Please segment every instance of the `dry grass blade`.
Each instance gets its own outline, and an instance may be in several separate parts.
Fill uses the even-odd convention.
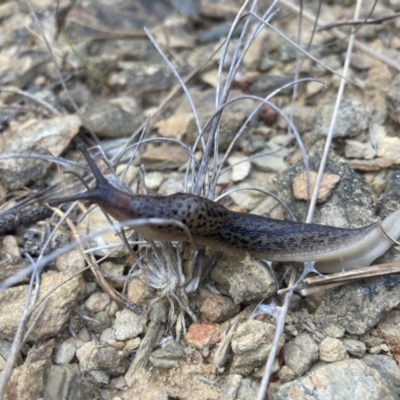
[[[23,337],[25,333],[26,327],[27,322],[31,314],[32,310],[37,298],[40,282],[39,278],[40,274],[37,269],[32,275],[30,282],[29,287],[27,294],[25,306],[19,323],[15,334],[13,339],[12,346],[9,353],[5,367],[2,371],[2,378],[0,381],[0,399],[4,398],[6,391],[8,382],[11,376],[13,368],[19,352],[24,343]],[[35,285],[35,289],[32,294],[33,285]]]
[[[295,42],[290,39],[268,22],[264,22],[266,26],[273,31],[283,38],[290,44],[309,58],[313,61],[320,65],[327,70],[333,74],[336,75],[352,84],[357,85],[354,81],[350,80],[343,75],[340,74],[328,66],[323,63],[317,58],[312,55],[305,50],[298,46]],[[254,16],[258,19],[260,17]]]
[[[193,100],[187,87],[185,83],[171,63],[162,51],[160,47],[150,32],[147,28],[143,28],[151,42],[163,59],[166,64],[172,71],[179,82],[184,92],[192,110],[198,132],[200,135],[201,127],[198,115]]]
[[[370,47],[360,42],[355,40],[354,43],[354,47],[387,65],[394,68],[398,71],[400,71],[400,64],[394,60],[382,54],[375,51]],[[280,3],[290,10],[298,14],[300,12],[300,8],[286,0],[281,0]],[[348,34],[345,33],[336,28],[332,28],[331,31],[338,39],[344,40],[348,40]],[[316,19],[313,15],[307,12],[303,11],[302,14],[304,18],[314,23]],[[316,22],[318,26],[325,26],[327,22],[325,22],[320,19]]]
[[[172,99],[182,90],[182,86],[180,84],[173,88],[166,98],[162,100],[161,104],[158,106],[157,110],[153,112],[151,116],[148,117],[147,121],[140,126],[131,136],[126,143],[113,158],[112,161],[117,163],[122,156],[132,144],[132,143],[143,130],[147,127],[149,128],[156,119],[161,112]],[[183,78],[181,78],[183,83],[186,84],[202,71],[206,70],[207,64],[208,66],[215,54],[219,49],[217,49],[205,62],[196,69]]]
[[[293,290],[291,290],[287,293],[282,306],[279,311],[279,316],[276,321],[276,328],[274,338],[265,368],[258,395],[257,400],[264,400],[266,397],[268,386],[270,379],[272,371],[273,364],[275,360],[276,356],[278,352],[279,341],[283,333],[290,302],[291,298],[292,298]],[[296,269],[292,269],[288,286],[290,290],[294,284],[296,277]]]
[[[224,165],[236,142],[244,132],[247,126],[260,109],[264,104],[270,107],[283,117],[290,127],[296,138],[297,143],[300,149],[305,167],[308,171],[308,157],[300,135],[292,121],[282,110],[274,104],[267,100],[284,88],[280,88],[264,99],[257,96],[246,95],[233,99],[225,104],[223,108],[239,100],[250,99],[258,101],[260,103],[253,111],[246,120],[245,122],[232,140],[221,161],[218,165],[218,169],[214,172],[214,177],[210,186],[210,192],[214,195],[216,187]],[[297,82],[292,82],[284,87],[289,87]],[[207,126],[211,120],[205,125]],[[216,112],[219,113],[220,109]],[[205,128],[203,128],[203,133]]]
[[[56,57],[46,36],[41,22],[39,20],[30,0],[25,0],[28,6],[33,19],[40,33],[41,38],[44,40],[47,50],[52,60],[57,72],[59,80],[70,102],[73,106],[76,113],[80,116],[82,120],[85,120],[84,116],[77,105],[75,101],[70,94],[66,86],[65,80],[63,77],[58,65]],[[98,139],[94,132],[89,128],[89,132],[93,140],[98,144]],[[90,124],[87,125],[90,126]]]
[[[306,222],[310,223],[312,220],[322,180],[326,165],[334,134],[334,129],[339,112],[339,108],[343,95],[346,83],[346,79],[341,79],[339,89],[337,94],[335,108],[332,117],[328,135],[326,140],[323,154],[321,160],[313,192],[310,201]],[[353,32],[350,36],[343,71],[343,76],[346,77],[348,73],[350,65],[351,56],[355,39],[355,33]],[[354,18],[358,19],[361,10],[362,0],[358,0],[355,11]]]
[[[278,290],[277,294],[283,295],[292,290],[298,291],[303,296],[307,296],[318,292],[364,279],[369,278],[393,274],[400,272],[400,263],[385,263],[356,269],[333,274],[316,276],[317,277],[308,277],[303,279],[301,284],[296,285],[295,287],[290,289],[288,288]]]
[[[277,322],[277,328],[275,333],[274,342],[267,363],[263,377],[258,397],[258,400],[263,400],[266,396],[268,385],[270,378],[273,364],[278,348],[278,342],[283,330],[288,310],[288,305],[292,296],[295,276],[295,272],[293,270],[291,277],[291,282],[289,285],[289,291],[286,293],[284,305]],[[336,122],[336,118],[346,82],[346,78],[342,78],[337,96],[336,105],[332,118],[328,136],[326,140],[324,151],[321,161],[317,179],[310,203],[306,222],[311,223],[322,178],[331,144],[333,136],[333,129]],[[344,77],[347,75],[350,63],[350,58],[352,51],[355,38],[354,31],[353,34],[350,36],[343,74]],[[358,0],[356,6],[354,19],[358,19],[362,2],[362,0]]]
[[[0,91],[6,93],[17,94],[21,96],[25,97],[30,100],[45,108],[47,110],[52,114],[57,115],[61,115],[60,111],[59,111],[50,104],[42,99],[39,98],[25,91],[16,89],[14,88],[0,88]]]

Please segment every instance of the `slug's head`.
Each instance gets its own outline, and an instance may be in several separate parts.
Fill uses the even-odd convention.
[[[77,147],[83,154],[96,180],[96,184],[95,188],[86,192],[73,195],[61,198],[49,200],[48,204],[52,207],[54,207],[67,202],[82,201],[87,201],[91,204],[97,204],[105,211],[119,221],[123,221],[135,218],[131,204],[134,196],[121,190],[110,184],[106,178],[101,172],[85,147],[83,143],[78,143]]]

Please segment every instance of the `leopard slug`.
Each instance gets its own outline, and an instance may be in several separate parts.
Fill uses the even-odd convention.
[[[90,191],[48,201],[52,207],[68,202],[83,200],[96,204],[120,222],[141,218],[161,218],[178,220],[187,226],[196,244],[209,247],[229,253],[240,254],[248,253],[257,258],[272,261],[301,263],[314,260],[316,269],[325,273],[339,272],[369,265],[392,246],[392,242],[383,231],[384,229],[390,237],[397,239],[400,235],[400,210],[393,212],[381,224],[377,222],[364,227],[353,229],[338,228],[329,226],[277,220],[252,214],[233,212],[220,204],[196,195],[181,193],[165,196],[134,195],[117,188],[108,181],[98,168],[82,143],[79,147],[85,157],[96,179],[96,187]],[[187,241],[188,237],[182,229],[172,224],[166,225],[149,225],[134,228],[138,233],[148,238],[164,241]]]

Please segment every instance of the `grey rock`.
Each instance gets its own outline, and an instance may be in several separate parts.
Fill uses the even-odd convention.
[[[387,92],[386,97],[386,102],[388,114],[391,120],[398,124],[400,124],[400,95],[398,87],[394,87]]]
[[[325,203],[318,204],[315,210],[313,222],[333,226],[351,228],[364,226],[375,221],[375,203],[373,199],[371,190],[366,182],[350,168],[348,164],[334,152],[330,150],[325,172],[331,174],[335,174],[340,176],[340,180],[330,195]],[[278,182],[277,187],[279,195],[289,207],[299,221],[304,220],[307,210],[307,203],[304,201],[299,201],[294,198],[292,187],[294,178],[304,171],[304,165],[302,161],[289,168],[278,177]],[[309,163],[311,171],[318,171],[318,167],[320,162],[324,146],[325,141],[319,141],[309,150]]]
[[[378,347],[383,344],[385,343],[385,341],[382,337],[373,335],[369,332],[359,336],[359,339],[366,344],[366,346],[370,348],[373,347]]]
[[[261,171],[270,172],[281,172],[287,169],[287,165],[284,159],[287,154],[287,149],[283,149],[275,154],[265,154],[270,152],[269,148],[261,151],[254,154],[254,159],[252,159],[252,163],[255,167]]]
[[[222,291],[227,291],[232,298],[235,304],[254,302],[259,301],[268,297],[275,293],[276,287],[276,283],[274,278],[269,269],[260,262],[249,257],[243,258],[236,256],[224,255],[218,262],[211,273],[211,279],[215,282],[217,287]]]
[[[372,146],[370,142],[363,143],[357,140],[347,139],[345,145],[345,154],[346,158],[369,159],[373,159],[376,155],[376,150]]]
[[[280,60],[286,62],[288,62],[296,59],[298,53],[294,46],[286,42],[282,42],[284,43],[280,46],[280,53],[279,51]]]
[[[227,399],[244,400],[253,399],[257,398],[257,394],[258,386],[254,381],[248,378],[244,378],[240,375],[236,374],[231,374],[227,376],[219,398],[222,399]]]
[[[61,113],[66,113],[57,95],[52,91],[44,87],[33,86],[27,90],[28,93],[38,99],[50,105]],[[37,102],[34,101],[27,98],[26,102],[32,106],[37,106]]]
[[[127,369],[129,364],[127,359],[123,355],[122,351],[118,351],[113,347],[100,346],[92,352],[92,356],[96,358],[98,367],[100,368],[112,376],[118,376],[125,373]]]
[[[100,342],[104,343],[111,346],[115,345],[116,341],[114,337],[114,333],[112,328],[107,328],[101,333],[100,338]]]
[[[45,340],[38,343],[34,346],[30,348],[28,352],[25,360],[25,364],[30,363],[34,363],[38,361],[44,361],[49,362],[55,346],[55,338],[50,338],[52,339]]]
[[[166,179],[162,184],[159,189],[158,192],[159,195],[167,195],[176,193],[180,192],[184,190],[184,179],[183,175],[177,172],[175,172],[170,175],[170,178]]]
[[[321,341],[319,349],[320,353],[320,361],[330,362],[341,361],[345,359],[347,355],[347,351],[344,345],[341,340],[334,338],[327,337]]]
[[[199,18],[199,14],[200,0],[191,0],[183,2],[178,0],[169,0],[169,2],[174,8],[177,11],[181,14],[185,16],[189,17],[193,19],[197,19]]]
[[[162,301],[157,301],[159,302],[152,303],[149,308],[148,312],[149,318],[149,320],[161,322],[159,323],[166,323],[167,321],[167,316],[169,309],[166,304]]]
[[[23,258],[7,256],[3,256],[3,252],[0,260],[0,281],[4,281],[8,278],[15,275],[20,271],[28,266],[28,261]],[[29,278],[24,276],[18,283],[20,284],[25,283],[29,283]],[[16,217],[11,216],[12,219]]]
[[[134,303],[138,305],[143,307],[147,307],[149,302],[153,299],[155,290],[154,287],[153,289],[144,275],[140,275],[129,280],[127,288],[127,297]]]
[[[29,335],[28,341],[36,341],[47,337],[54,336],[66,325],[75,307],[83,292],[84,284],[81,276],[77,276],[72,278],[73,274],[70,270],[57,273],[44,273],[42,277],[38,300],[39,301],[45,297],[52,290],[57,287],[48,298],[49,299],[35,326]],[[11,339],[14,336],[26,303],[26,298],[29,290],[27,285],[23,285],[5,290],[4,292],[0,293],[0,337]],[[37,316],[39,308],[32,315],[28,321],[28,326]]]
[[[57,257],[56,262],[56,267],[58,271],[70,270],[75,273],[79,272],[86,267],[86,262],[81,252],[77,250],[72,251]],[[97,287],[95,282],[90,282],[92,283],[85,286],[85,295],[84,293],[85,298],[89,296],[89,293],[86,295],[88,288],[94,283],[94,287]]]
[[[359,71],[369,70],[372,66],[371,62],[365,57],[364,56],[357,53],[353,53],[351,56],[350,66]]]
[[[299,133],[304,133],[308,131],[312,130],[317,116],[317,112],[316,109],[308,106],[294,106],[286,106],[282,111],[288,116],[290,116],[293,122]],[[282,128],[287,128],[287,123],[280,114],[278,120],[278,126]]]
[[[382,338],[392,345],[398,347],[400,346],[400,329],[399,331],[400,323],[400,310],[395,309],[388,312],[379,322],[377,328]]]
[[[400,368],[394,359],[388,356],[384,355],[369,355],[367,354],[360,360],[365,363],[370,367],[375,369],[381,374],[383,379],[386,381],[388,385],[395,393],[400,394]]]
[[[98,355],[98,351],[100,347],[96,342],[92,341],[83,344],[77,351],[77,359],[78,357],[81,372],[88,375],[97,382],[106,384],[109,383],[110,378],[108,374],[104,370],[100,369],[99,364]]]
[[[278,373],[278,377],[281,383],[285,383],[290,381],[294,379],[299,375],[289,367],[287,365],[283,365],[281,369],[280,369]]]
[[[146,325],[147,321],[147,315],[144,311],[141,315],[136,314],[129,310],[125,309],[116,313],[116,317],[114,325],[115,339],[118,340],[123,341],[134,338],[139,335],[145,332]]]
[[[386,188],[382,196],[381,210],[379,214],[379,218],[383,219],[392,212],[397,210],[399,208],[400,200],[400,171],[396,170],[394,171],[390,171],[388,175],[387,180]],[[380,257],[374,262],[375,264],[391,262],[400,262],[400,252],[395,248],[393,247]]]
[[[254,399],[258,396],[257,395],[258,386],[254,384],[255,382],[248,378],[243,378],[240,383],[237,393],[236,399],[239,400],[243,400]]]
[[[400,11],[400,1],[398,0],[389,0],[389,4],[392,10],[396,12]]]
[[[400,171],[395,170],[389,172],[387,179],[387,183],[385,191],[383,197],[382,205],[382,209],[380,215],[381,218],[383,218],[399,208],[400,198]]]
[[[183,346],[175,341],[170,341],[166,346],[156,350],[150,354],[149,361],[156,367],[166,369],[177,367],[182,361],[186,359],[186,357]]]
[[[284,355],[285,365],[292,369],[298,377],[304,374],[314,362],[318,360],[318,347],[317,345],[308,334],[300,334],[296,338],[285,344],[284,349]]]
[[[92,315],[93,320],[89,320],[87,323],[88,328],[95,333],[100,334],[106,329],[110,327],[111,325],[111,320],[108,311],[104,310],[106,311],[101,311]]]
[[[219,150],[222,151],[226,150],[231,144],[233,139],[243,124],[246,118],[245,114],[241,112],[224,112],[220,119],[219,128]],[[187,128],[186,140],[185,143],[191,146],[195,143],[198,138],[199,133],[196,125],[194,117],[190,121]],[[204,126],[214,113],[207,113],[199,115],[200,125]],[[209,129],[207,133],[203,136],[207,141]],[[210,128],[212,124],[208,126]]]
[[[59,94],[60,100],[62,104],[68,111],[72,113],[77,112],[70,100],[70,95],[73,100],[78,107],[82,107],[89,103],[90,101],[91,94],[88,88],[84,85],[76,81],[73,86],[67,84],[68,87],[69,97],[65,91],[63,91]]]
[[[109,43],[105,43],[106,46],[109,45],[113,48],[109,50],[115,53],[118,60],[124,59],[126,60],[154,62],[159,62],[159,54],[149,40],[137,38],[133,41],[121,40],[116,40]]]
[[[271,69],[276,65],[276,61],[272,59],[271,59],[269,55],[264,55],[266,56],[261,56],[259,65],[258,69],[262,72],[267,72]]]
[[[7,154],[14,153],[29,153],[48,154],[50,151],[53,156],[59,156],[69,144],[72,139],[78,132],[81,125],[81,121],[79,117],[75,115],[66,115],[52,118],[21,126],[8,139],[3,149],[3,153]],[[43,177],[51,165],[50,163],[32,159],[24,159],[22,163],[20,158],[5,160],[0,162],[0,174],[2,183],[6,185],[9,190],[16,190],[31,183]]]
[[[0,356],[1,356],[6,360],[8,359],[10,352],[12,344],[12,342],[7,340],[0,339]],[[16,365],[18,366],[24,363],[21,355],[19,351],[18,354],[16,358]]]
[[[107,294],[102,292],[94,292],[85,302],[85,306],[88,310],[89,311],[94,313],[102,311],[109,305],[111,300]]]
[[[76,352],[76,347],[69,339],[61,343],[56,352],[54,358],[54,362],[57,364],[66,364],[70,363],[75,356]]]
[[[69,365],[51,365],[48,371],[44,394],[44,400],[85,400],[84,393],[82,386],[82,379],[80,370],[78,364],[73,364]]]
[[[377,371],[367,366],[359,360],[351,359],[323,366],[307,375],[306,376],[280,386],[278,390],[271,396],[271,400],[296,400],[300,399],[317,400],[346,400],[350,399],[375,400],[379,399],[382,400],[398,400],[398,396],[389,387],[387,383]]]
[[[281,76],[277,75],[265,75],[261,75],[254,83],[251,88],[250,93],[259,96],[263,98],[275,90],[293,81],[293,76],[289,76],[285,75]],[[290,87],[280,92],[280,94],[288,94],[291,89]]]
[[[342,327],[350,334],[362,334],[369,330],[377,324],[384,312],[396,306],[400,301],[400,277],[397,275],[388,275],[361,281],[326,291],[322,302],[315,314],[316,322],[322,329],[331,324],[335,324]]]
[[[242,376],[238,374],[231,374],[226,377],[226,379],[223,388],[222,387],[221,399],[236,399],[240,384],[242,380]]]
[[[46,63],[51,60],[47,51],[43,50],[31,50],[26,52],[22,52],[17,58],[13,58],[10,65],[3,65],[0,74],[0,86],[14,85],[20,88],[23,88],[34,81],[34,79],[44,71]]]
[[[100,267],[108,281],[112,286],[118,288],[122,288],[124,284],[124,280],[118,278],[122,278],[123,275],[125,270],[125,265],[114,262],[106,261],[101,264]]]
[[[216,42],[223,38],[226,38],[231,28],[231,24],[222,24],[215,27],[206,30],[198,35],[197,39],[197,43],[202,44]],[[243,29],[243,24],[240,24],[235,30],[232,37],[235,38],[239,37]]]
[[[142,155],[141,160],[147,170],[156,170],[177,169],[181,167],[186,164],[189,158],[188,155],[187,150],[178,145],[163,142],[158,146],[150,144]],[[168,184],[168,180],[166,180],[161,187],[162,187]]]
[[[231,366],[230,373],[235,374],[246,375],[253,371],[265,363],[270,352],[275,330],[275,325],[257,320],[250,320],[239,326],[232,338],[231,346],[234,354]],[[283,337],[280,338],[279,348],[283,346],[284,341]]]
[[[11,399],[26,400],[43,398],[45,383],[45,378],[48,362],[45,360],[30,363],[26,363],[14,369],[11,376],[6,389],[4,399],[7,400]],[[1,372],[0,374],[0,380],[2,379]]]
[[[86,298],[87,298],[91,295],[98,289],[97,284],[96,282],[87,282],[85,286],[83,297]]]
[[[320,56],[320,61],[325,65],[329,67],[334,70],[339,70],[342,66],[343,65],[341,60],[338,54],[332,54],[330,51],[328,54],[321,57]],[[322,72],[326,72],[326,68],[321,65],[317,64],[315,68],[315,71]]]
[[[121,351],[117,351],[114,347],[110,347],[98,344],[93,341],[83,344],[76,352],[81,368],[81,370],[88,370],[88,372],[101,372],[113,376],[117,376],[125,373],[128,367],[128,360],[126,359]],[[96,381],[99,376],[95,376]]]
[[[111,138],[118,137],[125,137],[133,134],[142,122],[140,118],[141,111],[135,100],[131,97],[113,99],[106,102],[102,101],[92,102],[85,110],[83,114],[85,118],[83,122],[85,126],[92,129],[95,133],[101,137]]]
[[[110,84],[114,86],[118,92],[122,92],[128,89],[133,89],[137,93],[141,93],[142,91],[146,91],[146,102],[158,104],[160,97],[160,92],[171,89],[176,83],[176,78],[170,69],[164,63],[132,62],[124,70],[119,73],[114,75],[110,81]],[[158,94],[152,98],[148,95],[153,91],[154,91]],[[178,73],[185,74],[185,69],[178,68]],[[145,107],[151,104],[144,104]]]
[[[352,137],[365,130],[368,128],[369,116],[364,104],[360,101],[345,99],[341,103],[339,109],[339,114],[340,118],[337,119],[334,129],[334,137]],[[327,136],[328,134],[335,105],[335,100],[332,100],[322,106],[315,121],[314,132],[317,135]]]
[[[353,356],[358,357],[360,358],[364,356],[366,351],[366,347],[365,343],[359,340],[353,339],[343,339],[343,344],[346,348],[348,353]]]
[[[205,299],[200,309],[200,311],[206,319],[212,322],[222,322],[227,320],[232,317],[238,312],[239,308],[230,298],[218,294],[210,293]]]

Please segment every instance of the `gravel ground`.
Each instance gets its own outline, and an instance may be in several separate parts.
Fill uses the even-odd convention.
[[[216,199],[233,211],[264,215],[278,219],[305,221],[308,207],[307,175],[313,186],[331,125],[346,60],[350,65],[312,222],[346,228],[366,226],[400,208],[400,134],[400,25],[398,1],[363,2],[359,17],[355,17],[356,3],[332,1],[319,7],[309,0],[302,15],[292,3],[281,1],[273,7],[270,22],[255,36],[258,20],[247,14],[230,30],[243,2],[238,0],[144,1],[60,1],[39,0],[2,2],[0,12],[0,399],[124,399],[210,399],[256,399],[269,354],[276,349],[267,397],[271,399],[399,399],[400,389],[400,335],[399,254],[396,245],[374,263],[373,276],[331,288],[321,285],[323,278],[301,277],[303,288],[292,295],[281,338],[273,345],[291,269],[286,265],[269,265],[246,254],[216,256],[215,251],[200,249],[196,259],[190,242],[176,246],[145,241],[132,230],[126,229],[126,247],[101,210],[82,202],[53,211],[46,204],[49,199],[85,191],[84,184],[93,187],[94,180],[76,144],[83,141],[101,170],[122,190],[151,195],[193,192]],[[218,146],[205,150],[217,109],[226,103],[218,123]],[[264,18],[270,2],[256,0],[245,8]],[[254,39],[233,76],[230,70],[250,37]],[[346,56],[351,26],[357,26],[353,52]],[[208,173],[198,174],[203,161]],[[191,96],[181,90],[182,81]],[[349,25],[355,19],[363,24]]]

